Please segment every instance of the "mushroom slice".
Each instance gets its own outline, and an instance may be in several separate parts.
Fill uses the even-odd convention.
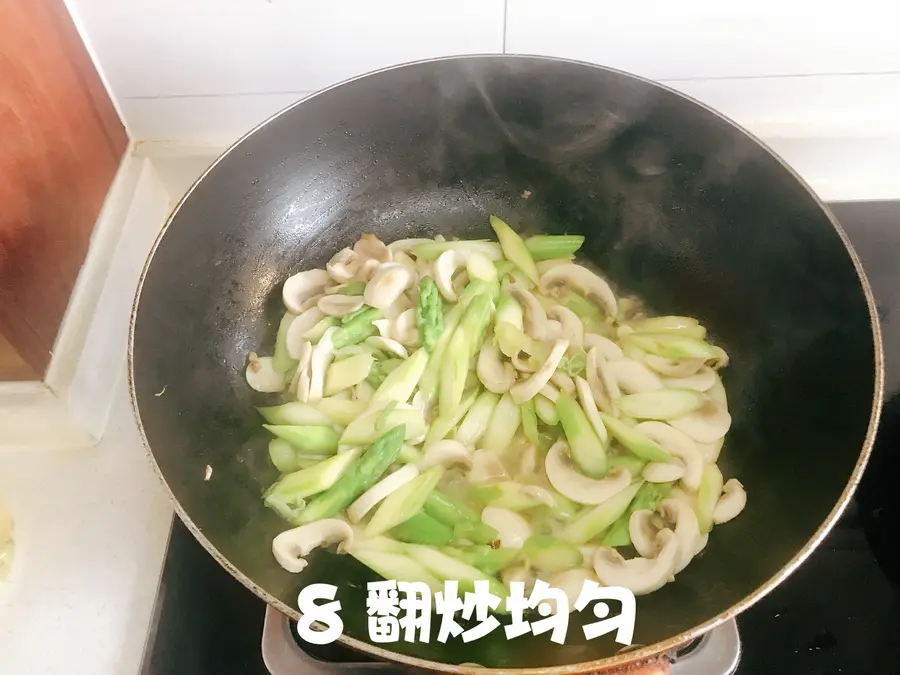
[[[340,519],[332,518],[320,520],[282,532],[274,538],[272,545],[272,552],[278,563],[288,572],[299,573],[307,566],[307,562],[304,558],[315,548],[336,543],[340,544],[339,551],[353,544],[353,530],[349,524]]]
[[[372,322],[379,332],[379,335],[384,338],[389,338],[391,334],[392,322],[390,319],[377,319]]]
[[[326,270],[330,277],[339,284],[343,284],[352,280],[357,274],[362,263],[358,254],[350,248],[345,248],[337,252],[326,265]]]
[[[325,374],[333,358],[333,346],[332,339],[333,335],[338,329],[331,326],[312,350],[309,367],[310,377],[309,393],[306,402],[315,403],[323,398]]]
[[[352,523],[357,523],[373,508],[392,493],[418,476],[419,472],[418,467],[411,465],[405,465],[376,483],[352,503],[347,509],[347,515]]]
[[[473,468],[473,457],[468,448],[457,440],[446,439],[433,443],[425,448],[423,459],[417,463],[417,468],[422,471],[437,465],[447,467],[455,465],[461,465],[467,470]]]
[[[476,372],[479,379],[486,388],[493,393],[500,394],[507,392],[513,386],[516,376],[515,370],[510,362],[502,360],[499,349],[493,340],[488,339],[480,350],[476,366]]]
[[[547,360],[538,370],[525,380],[517,383],[510,388],[509,392],[516,404],[521,404],[537,395],[548,382],[558,366],[568,347],[568,341],[563,339],[556,342],[548,355]]]
[[[537,340],[542,340],[547,339],[548,333],[548,321],[545,310],[541,304],[533,294],[527,290],[516,285],[511,285],[510,290],[514,298],[522,304],[525,316],[525,331],[530,338]]]
[[[685,473],[685,466],[679,463],[659,462],[651,462],[646,465],[642,472],[642,477],[647,481],[651,483],[670,483],[681,479]]]
[[[323,292],[325,285],[329,283],[330,278],[327,272],[321,269],[313,269],[294,274],[285,281],[282,290],[283,302],[288,310],[295,314],[301,314],[304,310],[302,304],[308,299]]]
[[[678,559],[680,549],[678,539],[671,529],[663,529],[657,535],[656,543],[659,553],[653,558],[634,558],[626,560],[614,549],[602,547],[598,550],[594,558],[594,570],[601,584],[608,586],[621,586],[629,589],[636,595],[648,594],[662,587],[672,578],[675,565]]]
[[[394,355],[404,359],[408,358],[409,354],[405,347],[397,341],[379,335],[370,337],[365,340],[366,344],[371,346],[380,351]]]
[[[297,357],[298,363],[291,386],[291,390],[294,391],[299,401],[304,402],[308,401],[310,382],[310,364],[313,348],[312,342],[304,341],[301,346]]]
[[[471,483],[486,483],[508,478],[506,470],[503,464],[494,452],[482,449],[474,451],[471,456],[472,463],[472,467],[465,477]]]
[[[588,350],[595,347],[597,348],[600,355],[608,361],[613,361],[624,358],[623,350],[613,341],[606,337],[598,334],[589,333],[585,333],[583,340],[584,348]]]
[[[713,521],[717,524],[721,524],[729,521],[739,515],[746,506],[747,498],[746,492],[741,482],[733,478],[724,483],[722,496],[719,499],[715,507],[713,514]]]
[[[698,520],[695,511],[688,505],[684,501],[670,498],[662,501],[656,511],[664,518],[667,524],[674,526],[674,532],[679,544],[679,553],[672,573],[676,574],[683,570],[702,547]]]
[[[531,535],[531,528],[527,521],[519,514],[504,508],[488,506],[483,509],[481,516],[482,522],[496,529],[499,534],[499,540],[502,548],[511,548],[520,549],[524,543]]]
[[[651,354],[645,354],[644,359],[644,363],[650,368],[663,376],[676,378],[689,377],[698,371],[704,364],[703,359],[670,359]]]
[[[711,443],[704,443],[694,442],[705,463],[714,463],[717,461],[724,443],[724,438],[721,438]]]
[[[342,317],[350,314],[356,311],[362,307],[364,303],[362,298],[357,296],[336,295],[327,295],[318,300],[317,307],[321,313],[327,316]]]
[[[553,588],[557,588],[563,591],[568,599],[569,611],[575,611],[575,604],[584,586],[585,582],[590,581],[595,583],[598,581],[595,573],[591,569],[583,568],[576,568],[553,574],[546,582]]]
[[[704,463],[707,461],[692,438],[683,432],[665,423],[657,421],[646,421],[635,425],[634,429],[654,441],[665,450],[682,461],[684,465],[684,472],[681,478],[683,486],[688,492],[696,493],[699,488],[702,477]]]
[[[383,314],[386,319],[391,320],[395,319],[404,312],[415,307],[416,306],[410,299],[405,292],[398,297],[396,301],[384,310]]]
[[[573,311],[562,305],[556,305],[547,312],[547,316],[559,322],[561,326],[562,337],[568,339],[570,344],[578,348],[582,348],[584,343],[584,328],[580,319]]]
[[[370,281],[375,273],[380,268],[381,263],[373,259],[366,259],[360,266],[354,279],[359,281],[366,282]]]
[[[395,303],[404,291],[412,285],[415,276],[405,267],[398,263],[385,263],[380,266],[367,284],[364,293],[363,298],[366,304],[381,310],[385,310]]]
[[[701,407],[697,410],[687,415],[668,421],[672,426],[682,431],[699,443],[712,443],[724,437],[730,428],[732,419],[726,408],[711,398],[707,396]]]
[[[256,352],[250,352],[248,356],[248,364],[245,373],[247,383],[256,391],[267,393],[271,393],[280,392],[283,388],[285,383],[283,374],[277,372],[272,365],[272,357],[259,357]]]
[[[512,582],[519,582],[523,583],[526,596],[530,595],[533,589],[536,579],[535,575],[528,565],[523,564],[505,568],[500,573],[502,583],[509,589]]]
[[[650,392],[664,388],[663,380],[643,364],[635,360],[622,358],[618,360],[605,362],[605,366],[622,391],[628,394]]]
[[[419,333],[416,327],[416,310],[412,308],[403,312],[392,321],[390,332],[392,338],[406,347],[411,348],[417,346],[419,342]]]
[[[371,259],[381,263],[387,263],[392,261],[392,255],[390,249],[380,240],[374,234],[364,233],[356,243],[353,250],[360,256],[365,259]]]
[[[563,327],[559,321],[552,319],[548,319],[547,326],[546,339],[549,341],[554,341],[565,337]]]
[[[551,377],[551,382],[561,391],[570,396],[575,393],[575,385],[574,381],[567,373],[557,370]]]
[[[553,488],[566,497],[580,504],[597,505],[603,503],[629,486],[632,476],[628,470],[620,467],[613,469],[602,479],[592,479],[583,475],[574,467],[567,454],[568,447],[565,441],[557,441],[548,451],[545,461],[546,474]]]
[[[608,283],[588,269],[573,263],[568,263],[551,267],[541,277],[539,286],[542,293],[549,294],[550,289],[562,285],[572,288],[599,305],[605,313],[608,320],[615,319],[618,309],[615,296]]]
[[[684,377],[670,377],[663,380],[665,386],[670,388],[691,389],[702,392],[709,390],[716,383],[717,377],[715,371],[710,367],[706,365],[702,365],[700,369],[692,375]]]
[[[655,512],[649,509],[641,509],[633,512],[629,518],[629,534],[633,546],[640,556],[647,558],[654,558],[658,553],[656,537],[661,527]]]
[[[587,355],[586,362],[586,370],[587,380],[589,387],[597,405],[602,410],[608,414],[615,416],[617,412],[613,399],[609,395],[605,387],[604,382],[601,378],[599,364],[602,358],[597,347],[592,347]]]
[[[457,270],[465,264],[465,256],[457,250],[449,249],[440,254],[433,264],[433,274],[435,283],[440,293],[447,301],[454,302],[458,301],[458,295],[453,286],[453,277]]]
[[[301,349],[307,341],[305,335],[320,321],[325,317],[324,313],[317,308],[319,307],[314,307],[305,311],[294,319],[288,328],[285,341],[288,354],[295,360],[300,358]]]
[[[579,401],[588,419],[602,444],[606,447],[608,440],[608,432],[600,417],[593,394],[587,381],[580,377],[575,377],[575,384]]]

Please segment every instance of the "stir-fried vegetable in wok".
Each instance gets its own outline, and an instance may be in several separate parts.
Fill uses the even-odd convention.
[[[292,526],[273,541],[273,554],[286,570],[300,572],[311,549],[334,544],[385,578],[424,582],[437,589],[441,581],[455,579],[465,587],[484,579],[501,598],[508,582],[543,580],[563,588],[587,579],[648,594],[670,581],[705,547],[711,528],[740,514],[747,496],[738,479],[724,480],[716,463],[731,422],[719,370],[728,364],[726,351],[706,340],[706,329],[693,317],[644,315],[634,298],[618,298],[604,278],[574,260],[584,237],[540,235],[524,239],[499,218],[490,217],[499,242],[411,239],[385,244],[370,234],[334,255],[325,268],[299,272],[283,283],[284,313],[272,357],[251,353],[245,377],[260,392],[283,392],[286,403],[259,409],[272,436],[268,452],[282,477],[264,493],[264,503]]]

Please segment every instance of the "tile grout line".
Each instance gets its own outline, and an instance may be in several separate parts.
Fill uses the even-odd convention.
[[[509,0],[504,0],[503,7],[503,22],[502,45],[502,53],[505,54],[507,53],[506,47],[507,47],[508,6]]]

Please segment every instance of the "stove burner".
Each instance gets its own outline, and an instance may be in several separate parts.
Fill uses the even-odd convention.
[[[372,661],[341,646],[316,646],[301,642],[292,629],[293,623],[271,607],[267,606],[261,646],[264,663],[271,675],[337,675],[346,671],[362,671],[377,672],[381,675],[394,675],[404,671],[394,664]],[[674,655],[669,675],[731,675],[736,671],[742,650],[736,622],[731,620],[678,650]]]

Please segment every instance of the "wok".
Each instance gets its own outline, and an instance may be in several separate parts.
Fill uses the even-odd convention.
[[[727,118],[671,90],[612,69],[537,57],[485,56],[433,60],[384,70],[331,87],[276,115],[235,144],[196,183],[166,223],[146,264],[135,302],[129,350],[132,397],[145,442],[183,520],[214,557],[258,596],[293,618],[298,590],[313,581],[338,584],[345,644],[378,657],[436,670],[475,672],[463,663],[534,672],[566,673],[615,667],[664,653],[735,615],[776,586],[809,555],[839,516],[860,478],[877,428],[883,382],[882,350],[871,290],[847,238],[822,202],[782,160]],[[583,254],[621,288],[639,295],[657,312],[698,316],[732,358],[723,376],[734,421],[720,463],[726,476],[740,476],[750,498],[743,515],[713,532],[706,551],[662,590],[638,599],[635,649],[621,654],[610,636],[586,642],[578,622],[597,620],[588,612],[573,614],[565,646],[552,644],[546,634],[507,641],[501,630],[475,642],[371,644],[366,627],[364,583],[377,577],[351,558],[318,550],[302,575],[288,574],[271,557],[271,540],[286,524],[262,505],[261,492],[275,479],[254,405],[274,402],[250,390],[242,376],[249,350],[271,349],[280,312],[280,283],[293,272],[324,264],[333,253],[370,231],[386,241],[415,236],[489,237],[488,215],[494,213],[526,232],[584,233]]]

